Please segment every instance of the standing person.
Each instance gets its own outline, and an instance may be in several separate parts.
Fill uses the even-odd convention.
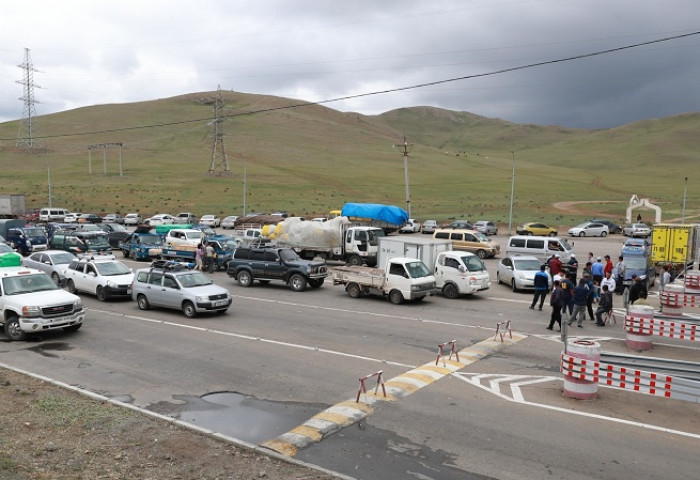
[[[568,266],[568,271],[572,276],[571,280],[575,285],[577,281],[577,272],[579,265],[578,261],[574,253],[571,253],[570,258],[570,259],[567,264]]]
[[[603,278],[604,274],[604,268],[601,257],[598,257],[596,262],[592,264],[591,269],[591,273],[593,281],[600,284]]]
[[[552,275],[553,276],[557,274],[561,274],[562,272],[562,263],[560,259],[560,255],[558,254],[554,254],[554,256],[549,260],[548,264],[551,276]]]
[[[595,261],[594,254],[592,252],[588,252],[588,257],[587,262],[593,264]]]
[[[592,308],[592,304],[593,304],[596,298],[596,294],[597,292],[596,287],[594,283],[591,278],[590,274],[584,274],[583,278],[586,282],[586,284],[589,289],[587,300],[587,309],[589,316],[589,320],[594,320],[594,313]]]
[[[647,291],[646,287],[642,281],[641,277],[640,277],[633,273],[632,278],[633,282],[630,288],[629,297],[629,303],[632,304],[640,298],[647,298]]]
[[[619,294],[622,294],[624,287],[624,281],[626,270],[626,265],[622,255],[620,255],[618,261],[613,270],[614,274],[614,278],[616,279],[616,288],[614,291]]]
[[[552,293],[550,297],[550,306],[552,307],[552,311],[549,324],[546,328],[552,331],[555,321],[559,326],[559,331],[561,331],[561,323],[562,295],[562,291],[559,280],[554,280],[554,287]]]
[[[597,307],[595,315],[596,317],[596,326],[605,326],[605,323],[602,318],[602,315],[609,312],[613,309],[613,299],[612,292],[609,291],[607,285],[603,285],[600,299],[598,309]]]
[[[215,251],[213,246],[208,242],[204,248],[205,255],[204,256],[206,260],[206,268],[209,273],[213,273],[215,264]]]
[[[607,286],[610,293],[614,292],[616,288],[616,282],[613,277],[612,278],[611,272],[605,272],[605,277],[600,284],[600,287],[602,290],[603,286]]]
[[[638,214],[637,217],[637,223],[641,223],[642,219],[642,218],[641,214]]]
[[[197,270],[201,271],[202,269],[202,265],[203,261],[202,259],[204,252],[203,247],[201,243],[199,243],[196,248],[195,253],[195,270]]]
[[[573,294],[573,300],[574,306],[572,315],[567,324],[571,326],[575,319],[577,321],[577,328],[583,328],[583,320],[585,319],[589,290],[584,279],[582,278],[574,289]]]
[[[533,310],[539,298],[539,306],[538,310],[542,310],[543,305],[547,292],[549,289],[549,275],[545,271],[546,266],[544,264],[540,266],[540,271],[535,274],[534,279],[534,288],[535,290],[532,302],[529,308]]]
[[[567,324],[573,308],[573,294],[574,286],[568,276],[564,275],[560,282],[560,286],[562,290],[562,310],[561,308],[562,321],[567,321]]]
[[[665,288],[666,285],[671,282],[670,266],[668,264],[663,266],[663,270],[661,275],[659,289],[659,293],[663,292]]]
[[[586,275],[590,276],[592,275],[591,272],[592,263],[591,261],[587,261],[585,265],[582,272],[582,276],[585,277]]]
[[[604,257],[605,259],[604,274],[610,272],[611,276],[614,268],[614,265],[609,255],[605,255]]]

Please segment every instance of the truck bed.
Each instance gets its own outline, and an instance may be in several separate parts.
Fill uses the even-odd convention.
[[[357,283],[358,285],[378,288],[382,288],[385,280],[385,273],[384,269],[364,266],[340,266],[332,269],[333,284],[340,284]]]

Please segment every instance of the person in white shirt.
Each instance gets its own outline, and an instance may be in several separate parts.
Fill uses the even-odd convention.
[[[608,285],[608,291],[610,292],[614,292],[616,287],[616,282],[612,277],[611,272],[606,272],[604,277],[600,284],[600,288],[602,292],[602,290],[604,285]]]

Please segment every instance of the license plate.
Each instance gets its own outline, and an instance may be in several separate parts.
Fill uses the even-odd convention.
[[[219,307],[227,305],[228,301],[226,300],[217,300],[219,301],[214,301],[213,304],[214,307]]]

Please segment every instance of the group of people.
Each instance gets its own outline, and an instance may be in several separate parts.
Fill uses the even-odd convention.
[[[556,322],[560,327],[563,320],[570,326],[576,321],[578,328],[582,328],[586,315],[598,326],[605,326],[604,315],[613,310],[613,293],[622,294],[624,289],[625,267],[624,259],[621,255],[615,265],[609,255],[595,259],[593,253],[589,253],[587,261],[582,271],[582,278],[578,279],[578,270],[579,264],[574,253],[565,265],[558,254],[553,255],[534,277],[534,294],[530,309],[542,309],[547,295],[551,288],[550,303],[552,310],[549,325],[545,328],[552,330]],[[646,282],[632,274],[632,284],[629,291],[629,303],[646,301],[647,295]],[[593,303],[597,303],[597,309],[593,310]],[[549,284],[551,274],[553,286]],[[545,271],[549,268],[549,274]],[[662,278],[662,286],[665,278]]]
[[[213,247],[208,243],[199,243],[196,248],[195,253],[195,265],[194,269],[196,270],[212,272],[214,271],[215,259],[215,251]]]

